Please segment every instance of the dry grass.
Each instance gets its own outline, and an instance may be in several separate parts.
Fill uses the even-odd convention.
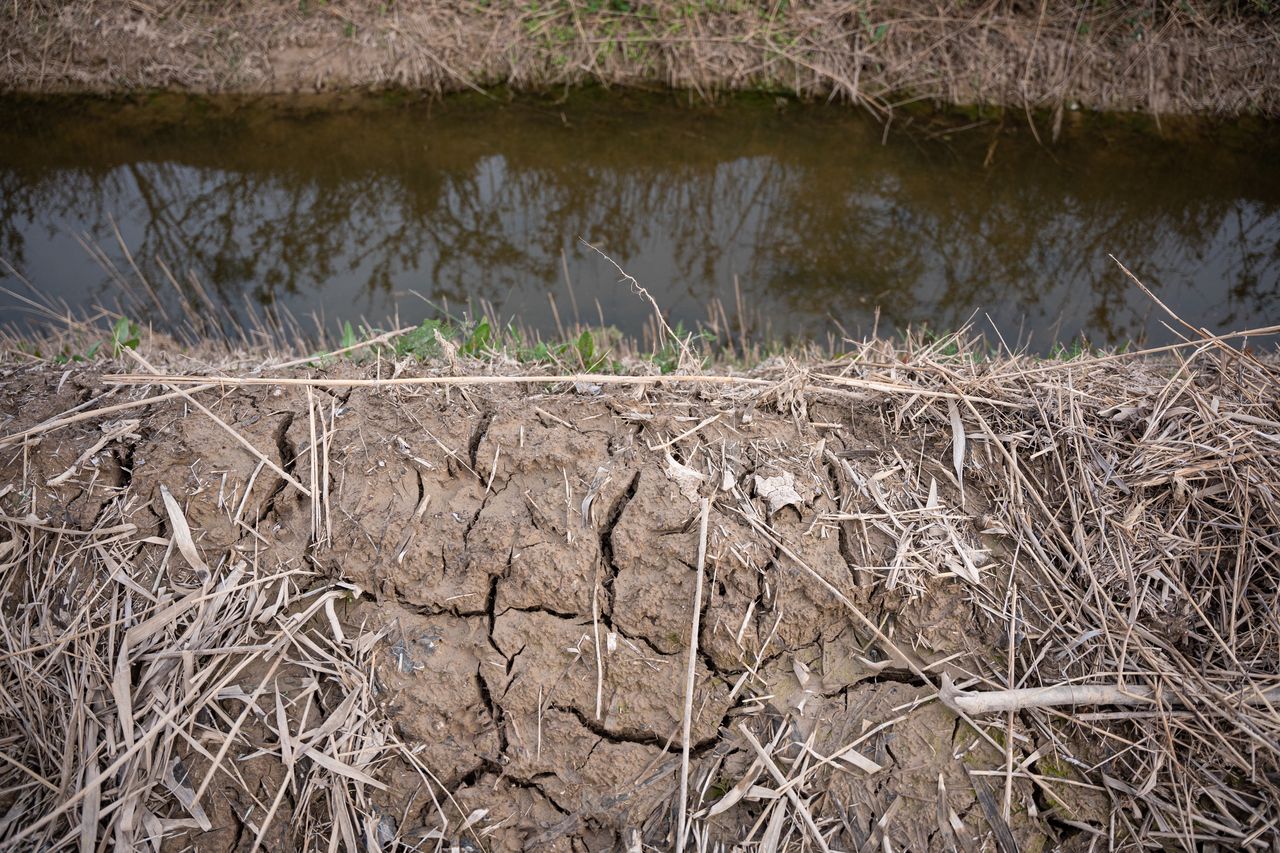
[[[550,89],[573,84],[670,85],[705,97],[723,91],[760,89],[847,100],[884,114],[895,95],[965,104],[993,104],[1054,111],[1054,126],[1074,103],[1090,109],[1163,113],[1274,114],[1280,111],[1280,65],[1275,58],[1278,23],[1274,15],[1234,13],[1229,6],[1199,3],[1050,4],[881,2],[853,5],[832,0],[800,4],[722,0],[702,2],[607,0],[395,3],[359,2],[188,3],[165,9],[121,0],[6,4],[0,12],[0,39],[8,49],[0,71],[0,90],[114,92],[161,88],[213,92],[282,92],[397,86],[439,92],[507,85],[519,89]]]
[[[358,593],[340,583],[319,583],[305,568],[283,566],[267,570],[250,555],[215,566],[198,582],[177,541],[154,563],[140,557],[146,543],[127,519],[135,506],[126,500],[113,505],[91,530],[60,530],[30,518],[4,518],[3,609],[0,694],[3,698],[3,802],[7,810],[0,822],[0,844],[7,849],[95,849],[101,841],[122,849],[149,849],[183,829],[210,829],[210,790],[274,780],[276,795],[242,818],[259,839],[293,839],[288,846],[335,835],[356,850],[378,826],[369,813],[368,792],[383,785],[370,776],[389,753],[415,759],[373,712],[367,661],[375,636],[345,636],[334,615],[334,602]],[[261,744],[263,731],[278,745],[269,748],[283,774],[252,776],[239,747]],[[295,798],[288,833],[275,820],[286,787]]]

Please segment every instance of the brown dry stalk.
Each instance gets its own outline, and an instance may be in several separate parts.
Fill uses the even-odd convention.
[[[692,609],[689,650],[687,656],[684,708],[682,718],[682,755],[677,816],[677,853],[681,853],[685,848],[687,837],[686,817],[688,801],[688,789],[695,681],[703,592],[703,575],[705,571],[710,500],[703,498],[700,503],[698,545],[696,564],[695,594]]]
[[[330,388],[393,388],[398,387],[528,385],[532,384],[663,385],[703,384],[772,387],[777,382],[750,377],[716,374],[621,375],[585,373],[579,374],[472,375],[397,377],[382,379],[347,378],[243,377],[186,376],[174,374],[112,374],[105,379],[124,385],[147,385],[157,383],[175,386],[211,384],[225,388],[261,385]],[[1019,407],[1025,404],[881,380],[858,378],[825,373],[812,373],[813,379],[848,388],[953,400],[967,399],[992,406]]]

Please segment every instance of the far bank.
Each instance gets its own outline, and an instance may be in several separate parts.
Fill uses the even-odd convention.
[[[125,93],[149,90],[253,94],[403,88],[437,93],[494,87],[543,91],[584,84],[674,87],[700,99],[731,91],[765,91],[857,103],[881,115],[910,100],[1047,110],[1053,115],[1049,134],[1071,109],[1207,115],[1275,115],[1280,112],[1280,15],[1260,2],[1131,3],[1094,5],[943,2],[792,3],[721,0],[634,2],[630,0],[466,0],[425,4],[353,2],[194,3],[163,9],[120,0],[5,5],[0,14],[0,91]]]

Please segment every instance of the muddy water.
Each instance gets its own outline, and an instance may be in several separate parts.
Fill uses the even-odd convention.
[[[967,322],[1040,349],[1081,335],[1098,344],[1170,340],[1161,315],[1107,257],[1120,258],[1187,320],[1220,331],[1280,322],[1280,135],[1274,126],[1136,126],[1142,122],[1068,114],[1056,143],[1043,120],[1033,133],[1024,117],[978,120],[899,117],[889,129],[857,111],[761,100],[695,108],[667,96],[586,95],[512,104],[474,96],[438,103],[392,98],[274,105],[160,98],[127,104],[88,101],[0,102],[0,254],[48,296],[78,306],[123,304],[159,323],[180,314],[178,290],[197,300],[194,279],[218,310],[243,320],[272,306],[302,318],[383,320],[397,311],[404,322],[489,302],[496,313],[549,334],[577,319],[639,332],[647,309],[580,237],[606,252],[688,328],[707,320],[709,307],[735,331],[820,337],[922,325],[949,330]],[[114,233],[115,228],[164,305],[111,277],[81,244],[103,252],[130,281],[136,279]],[[1,295],[0,320],[25,323],[27,315],[12,297]],[[19,289],[17,278],[2,270],[0,286]]]

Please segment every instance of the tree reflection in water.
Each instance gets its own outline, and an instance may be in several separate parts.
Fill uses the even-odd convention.
[[[554,329],[548,293],[567,311],[566,265],[584,321],[604,319],[634,334],[647,314],[605,262],[577,242],[579,235],[601,247],[689,327],[704,317],[707,304],[719,297],[733,316],[737,275],[751,322],[778,335],[868,330],[879,307],[882,331],[922,324],[946,330],[987,314],[1009,338],[1032,332],[1037,347],[1082,333],[1098,344],[1169,339],[1152,307],[1106,256],[1116,254],[1190,321],[1220,330],[1280,322],[1280,146],[1270,128],[1165,128],[1165,137],[1090,118],[1046,148],[1014,122],[943,134],[936,126],[892,133],[848,110],[735,104],[714,109],[678,107],[661,98],[583,96],[566,104],[495,105],[465,98],[438,104],[274,110],[225,102],[169,101],[151,105],[76,101],[0,104],[0,252],[40,287],[72,304],[111,301],[117,285],[74,241],[81,232],[127,269],[113,234],[113,220],[144,273],[169,300],[176,297],[156,259],[164,260],[183,284],[191,271],[220,305],[240,319],[266,305],[284,305],[297,316],[382,320],[397,309],[406,322],[434,312],[410,292],[455,307],[479,299],[544,332]],[[11,304],[0,316],[19,319]]]

